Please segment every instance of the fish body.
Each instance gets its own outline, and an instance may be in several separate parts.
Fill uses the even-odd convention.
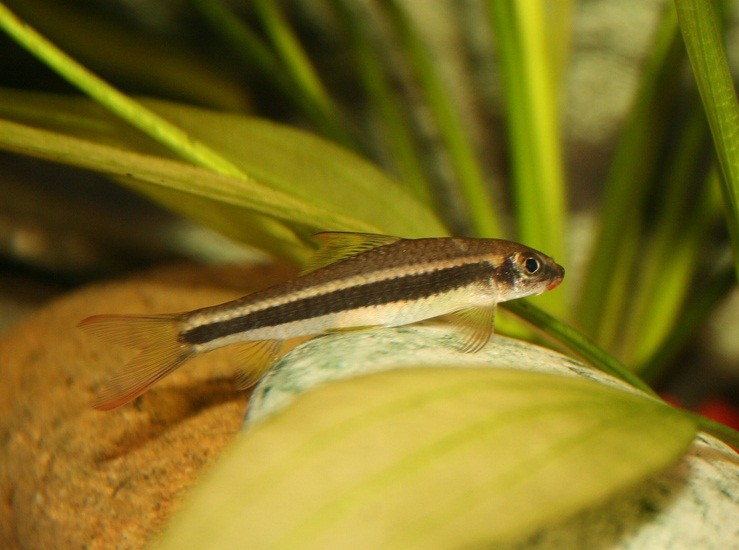
[[[275,359],[284,340],[339,331],[406,325],[436,317],[447,316],[460,335],[460,350],[470,352],[479,350],[492,334],[495,305],[499,302],[541,293],[558,285],[564,276],[564,269],[546,255],[520,244],[496,239],[444,238],[404,239],[386,236],[350,233],[323,233],[316,236],[321,244],[310,269],[298,277],[226,303],[177,314],[139,316],[123,315],[99,315],[85,319],[79,325],[109,340],[143,350],[141,354],[111,382],[94,405],[101,409],[110,409],[130,401],[192,356],[232,344],[250,345],[251,367],[241,382],[244,387],[257,380]]]

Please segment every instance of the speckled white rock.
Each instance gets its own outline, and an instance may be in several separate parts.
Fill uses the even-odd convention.
[[[679,462],[657,476],[602,506],[586,510],[566,522],[543,530],[520,546],[528,548],[717,548],[739,548],[739,456],[724,444],[707,435],[699,434],[691,448]],[[436,365],[515,369],[575,377],[584,377],[626,391],[636,391],[619,380],[553,351],[497,335],[479,354],[465,354],[455,351],[451,341],[455,336],[442,326],[421,326],[337,334],[310,341],[294,349],[282,359],[258,385],[252,397],[245,425],[255,423],[287,406],[296,395],[332,381],[390,369]]]

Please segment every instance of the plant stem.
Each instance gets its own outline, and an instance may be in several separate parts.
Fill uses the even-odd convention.
[[[739,432],[736,430],[717,421],[705,417],[699,414],[684,410],[680,410],[681,413],[697,424],[699,429],[716,437],[735,449],[739,449]]]

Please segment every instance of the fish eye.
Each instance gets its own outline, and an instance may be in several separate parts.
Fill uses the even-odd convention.
[[[540,261],[533,257],[527,257],[523,263],[525,268],[528,274],[532,275],[539,271],[541,266]]]

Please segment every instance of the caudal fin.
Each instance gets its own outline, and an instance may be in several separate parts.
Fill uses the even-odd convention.
[[[179,341],[180,327],[180,316],[176,314],[168,315],[98,315],[86,318],[78,324],[80,328],[108,342],[142,350],[139,354],[111,379],[93,403],[93,407],[100,410],[109,410],[125,404],[143,393],[159,380],[175,370],[194,354],[192,347]]]

